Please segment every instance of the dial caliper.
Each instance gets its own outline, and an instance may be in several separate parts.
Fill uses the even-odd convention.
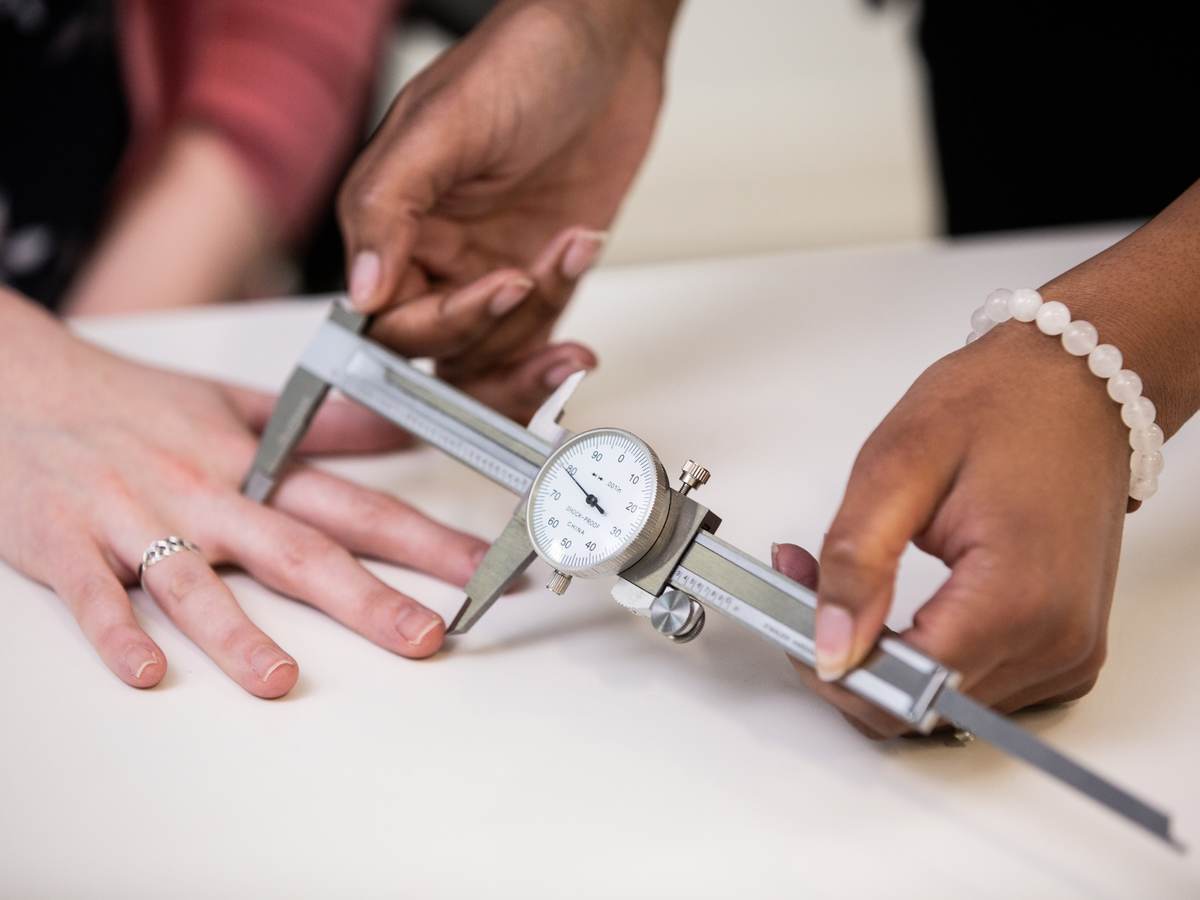
[[[677,644],[695,639],[705,624],[705,609],[714,609],[769,640],[808,666],[813,666],[815,593],[714,535],[721,519],[696,501],[693,493],[710,479],[708,470],[689,459],[682,468],[679,487],[672,487],[662,462],[645,440],[619,428],[599,428],[572,435],[559,425],[563,407],[585,373],[575,373],[556,390],[525,428],[364,337],[370,320],[338,301],[301,358],[279,398],[242,489],[248,497],[264,503],[331,386],[521,497],[521,501],[466,587],[467,598],[448,628],[450,634],[466,633],[537,556],[554,568],[547,588],[561,595],[573,579],[616,576],[613,598]],[[925,734],[943,719],[1032,764],[1177,847],[1167,815],[1046,745],[1018,726],[958,692],[960,675],[887,632],[864,662],[841,679],[840,686]]]

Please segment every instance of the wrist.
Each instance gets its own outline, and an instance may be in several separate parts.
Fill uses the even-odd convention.
[[[536,0],[544,6],[556,10],[566,19],[585,28],[590,41],[608,51],[615,59],[619,59],[632,49],[640,49],[660,64],[664,63],[673,26],[683,0]],[[523,0],[514,0],[516,5],[523,5]]]
[[[1145,394],[1158,408],[1157,420],[1168,438],[1200,408],[1200,264],[1200,183],[1196,184],[1153,220],[1110,248],[1047,283],[1040,289],[1045,300],[1059,299],[1070,308],[1073,318],[1086,319],[1097,328],[1101,342],[1114,344],[1122,352],[1126,367],[1137,372],[1143,380]]]
[[[1111,284],[1084,271],[1073,270],[1048,282],[1040,290],[1045,300],[1060,300],[1071,310],[1072,318],[1088,320],[1097,328],[1100,342],[1114,345],[1121,351],[1124,367],[1138,373],[1143,382],[1143,394],[1152,400],[1157,410],[1157,421],[1167,437],[1173,434],[1195,413],[1200,402],[1200,360],[1196,352],[1200,344],[1200,333],[1188,336],[1189,329],[1167,315],[1155,312],[1153,297],[1138,297],[1115,293]]]

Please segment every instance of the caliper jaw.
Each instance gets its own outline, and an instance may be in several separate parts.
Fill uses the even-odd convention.
[[[303,437],[331,387],[330,382],[299,364],[295,367],[277,401],[271,417],[263,431],[253,463],[243,482],[241,490],[244,495],[255,502],[264,503],[268,500],[279,477],[283,472],[295,448]],[[341,301],[333,303],[328,320],[351,334],[359,335],[367,331],[371,318],[356,312]]]
[[[473,626],[517,577],[527,569],[536,555],[528,534],[525,515],[525,504],[523,500],[501,534],[492,545],[466,586],[466,600],[448,627],[447,634],[463,634]]]
[[[464,634],[480,619],[513,581],[529,567],[536,555],[528,534],[526,519],[527,496],[522,498],[512,517],[487,553],[466,587],[466,599],[447,629],[447,634]],[[587,373],[581,369],[569,376],[543,403],[530,420],[528,430],[549,444],[552,451],[571,434],[559,424],[567,403]]]

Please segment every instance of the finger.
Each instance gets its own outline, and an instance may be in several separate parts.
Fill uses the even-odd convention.
[[[520,424],[526,424],[541,405],[571,374],[581,370],[590,371],[599,364],[594,353],[584,345],[572,341],[546,347],[521,362],[451,383]]]
[[[845,719],[861,733],[874,740],[880,740],[896,736],[912,730],[911,725],[887,713],[848,691],[835,682],[826,682],[809,666],[795,659],[790,659],[803,685],[840,711]]]
[[[528,300],[506,317],[480,341],[454,360],[451,369],[456,376],[465,378],[484,370],[498,360],[511,359],[535,337],[549,333],[549,329],[565,308],[581,278],[598,260],[606,240],[606,233],[576,225],[562,232],[553,239],[529,269],[536,286]]]
[[[372,411],[343,397],[331,397],[322,404],[296,450],[297,453],[374,453],[406,448],[415,443],[411,435]],[[221,385],[222,389],[242,421],[255,432],[262,432],[275,409],[277,395],[233,385]]]
[[[489,547],[486,542],[437,522],[392,496],[360,486],[313,468],[298,465],[284,477],[270,501],[275,508],[314,527],[351,552],[392,562],[425,572],[451,584],[464,587]]]
[[[816,590],[819,582],[819,563],[813,555],[798,545],[787,543],[774,543],[771,549],[771,559],[773,568],[811,590]]]
[[[403,355],[414,357],[442,357],[456,353],[476,341],[502,317],[524,301],[534,287],[534,282],[520,270],[510,268],[495,271],[458,290],[429,293],[404,304],[378,318],[372,328],[373,337]]]
[[[898,560],[911,539],[926,526],[953,479],[958,453],[928,434],[904,434],[886,423],[867,441],[853,468],[842,503],[826,536],[821,554],[821,578],[815,624],[817,674],[826,681],[835,680],[863,659],[878,637],[891,604]],[[925,451],[930,444],[937,447],[936,454]]]
[[[1022,653],[1036,637],[1037,623],[1028,623],[1012,609],[999,575],[1007,569],[989,562],[989,551],[981,548],[968,551],[956,561],[951,576],[915,615],[913,627],[901,633],[898,637],[962,676],[960,689],[989,705],[1025,685],[1036,676],[1027,663],[1013,666],[1004,665],[1008,654]],[[801,672],[810,687],[856,722],[885,738],[911,731],[911,725],[893,717],[837,685],[812,678],[807,671]]]
[[[232,518],[237,522],[236,539],[227,548],[232,560],[269,588],[313,606],[382,647],[409,658],[422,658],[434,654],[444,642],[445,624],[438,614],[389,587],[370,573],[342,547],[317,530],[268,508],[235,497],[231,508]]]
[[[228,675],[252,695],[267,699],[279,698],[292,689],[298,678],[298,668],[294,659],[287,654],[246,616],[227,587],[198,552],[185,551],[176,553],[147,568],[143,578],[144,587],[176,625]]]
[[[821,680],[809,665],[793,658],[789,658],[805,685],[824,699],[839,709],[848,723],[865,736],[873,740],[878,740],[899,733],[908,727],[899,720],[887,715],[839,686]],[[819,585],[819,563],[809,552],[794,544],[780,543],[772,545],[772,566],[783,574],[815,591]]]
[[[1062,677],[1024,691],[995,704],[1000,711],[1009,714],[1029,708],[1049,707],[1070,703],[1080,699],[1092,691],[1098,680],[1097,674],[1090,672],[1079,672],[1067,677]]]
[[[411,264],[411,257],[426,216],[454,176],[455,154],[462,150],[456,142],[443,135],[438,117],[406,114],[402,108],[407,98],[402,94],[379,132],[353,166],[338,196],[338,216],[346,249],[348,268],[347,279],[351,301],[362,312],[376,312],[396,297]]]
[[[166,673],[166,658],[164,653],[136,622],[127,592],[94,544],[86,542],[61,555],[59,563],[52,574],[50,586],[65,602],[85,636],[112,672],[124,682],[134,687],[147,688],[158,684]]]
[[[503,233],[503,249],[493,249],[486,244],[482,230],[470,227],[470,220],[462,215],[447,217],[432,214],[425,217],[412,252],[413,261],[432,278],[462,285],[481,279],[494,270],[523,258],[514,243],[527,243],[531,237],[526,233]],[[533,259],[533,251],[529,251],[528,258]]]

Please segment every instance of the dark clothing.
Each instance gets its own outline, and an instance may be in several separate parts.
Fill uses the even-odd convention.
[[[128,137],[128,120],[113,33],[114,22],[111,2],[52,2],[46,0],[0,3],[0,177],[0,281],[48,306],[54,306],[68,287],[97,235]]]
[[[1073,1],[981,3],[963,0],[925,0],[919,27],[919,43],[927,65],[928,93],[943,189],[945,230],[952,235],[1007,229],[1148,218],[1158,213],[1200,176],[1200,129],[1194,121],[1200,84],[1200,38],[1193,3],[1111,4]]]

